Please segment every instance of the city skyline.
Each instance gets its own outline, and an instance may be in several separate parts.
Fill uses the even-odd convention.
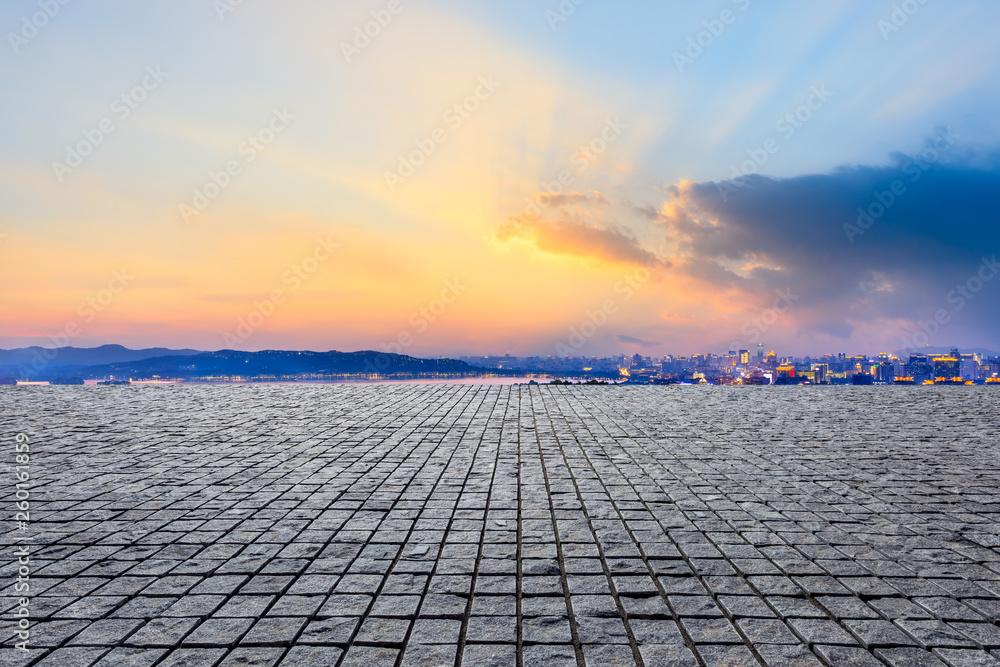
[[[752,348],[722,351],[698,348],[684,352],[674,350],[663,353],[646,354],[636,349],[622,349],[606,354],[585,354],[566,349],[559,351],[538,351],[519,355],[508,352],[469,354],[457,353],[426,356],[418,355],[401,355],[424,359],[469,358],[496,359],[513,358],[614,358],[638,356],[646,358],[730,357],[746,353],[751,360],[757,358],[757,346]],[[0,353],[14,353],[20,351],[37,349],[52,354],[71,352],[92,352],[113,348],[130,352],[150,350],[155,350],[173,354],[178,352],[195,353],[221,352],[226,350],[250,352],[271,351],[291,353],[302,352],[318,353],[327,352],[353,353],[368,352],[391,354],[403,354],[392,350],[369,347],[356,350],[284,349],[272,348],[265,350],[236,350],[232,348],[198,349],[189,348],[177,349],[161,346],[150,348],[133,348],[115,343],[92,346],[75,346],[33,345],[6,349],[0,348]],[[821,352],[815,351],[798,354],[780,352],[760,343],[765,351],[762,356],[774,354],[783,359],[797,359],[844,356],[856,358],[888,355],[900,358],[911,354],[942,355],[958,350],[965,354],[976,354],[986,356],[1000,356],[1000,352],[983,347],[928,346],[924,348],[907,348],[891,351],[853,351]]]
[[[63,384],[152,382],[156,383],[195,382],[343,382],[422,379],[434,381],[475,378],[488,382],[493,378],[602,379],[631,384],[912,384],[1000,384],[1000,354],[989,350],[952,348],[935,352],[933,348],[908,353],[795,355],[780,354],[759,343],[755,349],[731,350],[724,354],[700,353],[686,355],[644,356],[639,353],[600,357],[541,355],[519,357],[511,355],[459,356],[424,359],[378,351],[315,351],[271,350],[261,352],[177,350],[162,348],[131,350],[118,345],[95,348],[51,348],[34,347],[0,351],[0,385],[43,383]]]
[[[309,0],[278,6],[224,0],[138,7],[119,0],[84,10],[73,4],[19,0],[0,7],[4,35],[0,207],[0,264],[8,288],[1,296],[0,347],[123,344],[133,348],[387,350],[420,357],[490,353],[537,354],[564,348],[589,356],[631,349],[658,356],[677,349],[730,350],[768,339],[771,346],[799,356],[821,350],[884,352],[929,345],[1000,349],[1000,286],[994,193],[1000,189],[1000,59],[992,45],[1000,7],[982,0],[906,5],[840,0],[817,7],[724,0],[701,6],[512,1],[500,8],[451,0],[380,0],[336,7]]]

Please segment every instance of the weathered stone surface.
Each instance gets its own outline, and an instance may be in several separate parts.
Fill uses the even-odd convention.
[[[1000,461],[996,454],[1000,393],[993,388],[847,388],[343,386],[40,387],[0,389],[0,437],[9,445],[1,470],[11,480],[13,436],[21,431],[31,438],[31,519],[26,530],[4,523],[4,665],[331,665],[515,665],[647,665],[837,665],[996,664],[1000,649]],[[31,652],[14,651],[14,540],[31,545]]]

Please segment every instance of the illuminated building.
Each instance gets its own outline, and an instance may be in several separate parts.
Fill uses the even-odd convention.
[[[820,364],[813,364],[812,369],[815,375],[815,382],[818,384],[824,384],[827,382],[827,378],[829,371],[829,365],[824,363]]]
[[[796,377],[796,370],[794,364],[781,364],[776,370],[775,384],[798,384],[801,379]]]
[[[893,364],[889,361],[882,361],[882,362],[874,366],[874,381],[881,384],[893,384],[895,377],[895,369]]]
[[[917,383],[922,383],[923,381],[934,377],[933,363],[928,355],[918,354],[911,354],[908,362],[902,366],[901,375],[914,378]]]
[[[934,357],[933,362],[934,374],[935,378],[955,378],[961,376],[960,362],[958,358],[949,356],[950,357]]]

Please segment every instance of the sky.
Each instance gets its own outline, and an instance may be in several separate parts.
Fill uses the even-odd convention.
[[[763,345],[782,354],[876,353],[928,346],[1000,349],[1000,238],[997,194],[1000,190],[1000,4],[986,0],[674,2],[387,0],[349,2],[230,0],[115,1],[11,0],[0,5],[0,278],[0,347],[120,344],[205,349],[384,350],[417,356],[718,353]]]

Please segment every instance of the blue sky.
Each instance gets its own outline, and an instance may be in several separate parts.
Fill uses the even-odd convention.
[[[278,4],[247,0],[225,12],[211,1],[66,3],[29,38],[23,27],[42,5],[18,0],[0,7],[3,32],[0,153],[0,256],[7,283],[1,345],[42,344],[80,319],[80,304],[105,289],[113,270],[128,265],[138,277],[72,339],[77,346],[110,342],[214,349],[281,284],[283,274],[331,233],[343,249],[239,343],[246,348],[356,349],[383,346],[411,328],[412,314],[434,301],[448,279],[471,286],[407,346],[406,353],[550,353],[609,298],[618,299],[616,313],[578,348],[581,354],[617,353],[627,339],[648,353],[720,351],[750,335],[789,353],[894,351],[946,304],[950,319],[930,344],[1000,347],[992,314],[1000,300],[1000,281],[988,283],[957,313],[946,297],[997,250],[995,206],[988,194],[997,174],[999,4],[982,1],[771,3],[748,0],[697,3],[417,2],[352,2],[347,6],[302,0]],[[957,137],[862,238],[843,229],[941,133],[948,128]],[[182,213],[217,171],[236,158],[241,170],[204,211]],[[240,142],[264,129],[277,109],[293,117],[272,142],[245,163]],[[150,67],[165,74],[126,118],[115,118],[111,102],[141,85]],[[748,323],[770,310],[775,290],[801,285],[803,295],[765,331]],[[70,173],[56,166],[107,117],[115,127]],[[387,178],[439,127],[445,137],[398,188]],[[498,83],[455,128],[445,122],[448,110],[474,96],[484,78]],[[392,20],[348,60],[343,50],[374,13]],[[651,277],[627,302],[614,286],[639,269]],[[731,198],[719,199],[720,184],[742,175]],[[525,213],[537,201],[549,202],[537,217]],[[722,231],[735,241],[724,248],[715,239]]]

